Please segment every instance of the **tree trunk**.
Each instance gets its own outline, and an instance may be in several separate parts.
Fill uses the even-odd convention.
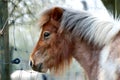
[[[9,38],[8,23],[7,21],[8,17],[8,5],[7,0],[0,0],[0,31],[2,31],[2,29],[4,26],[3,33],[0,34],[0,68],[1,80],[10,80],[10,67],[9,66],[11,65],[9,64],[10,62],[9,46]]]

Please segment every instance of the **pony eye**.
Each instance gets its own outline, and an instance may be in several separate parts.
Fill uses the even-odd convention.
[[[48,31],[44,32],[44,38],[46,39],[50,36],[50,32],[46,32]]]

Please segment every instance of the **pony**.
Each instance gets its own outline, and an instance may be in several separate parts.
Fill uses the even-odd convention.
[[[57,73],[61,73],[69,67],[73,58],[75,58],[78,62],[83,68],[87,77],[88,80],[120,80],[120,21],[111,17],[110,19],[101,19],[86,11],[77,11],[64,8],[60,7],[53,7],[42,12],[41,16],[39,21],[41,30],[40,37],[33,51],[30,56],[30,66],[31,66],[33,70],[44,73],[48,71],[48,69],[52,72]]]

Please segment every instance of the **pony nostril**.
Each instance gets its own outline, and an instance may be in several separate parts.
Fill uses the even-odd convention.
[[[33,66],[33,64],[31,60],[29,63],[29,64],[32,68]]]

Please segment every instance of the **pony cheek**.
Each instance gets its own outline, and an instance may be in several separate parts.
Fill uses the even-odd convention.
[[[52,67],[53,67],[55,61],[52,55],[53,54],[48,53],[44,58],[44,61],[43,62],[46,67],[50,69]]]
[[[56,62],[56,60],[52,57],[50,57],[46,63],[48,64],[46,64],[49,69],[51,69],[55,66]]]

